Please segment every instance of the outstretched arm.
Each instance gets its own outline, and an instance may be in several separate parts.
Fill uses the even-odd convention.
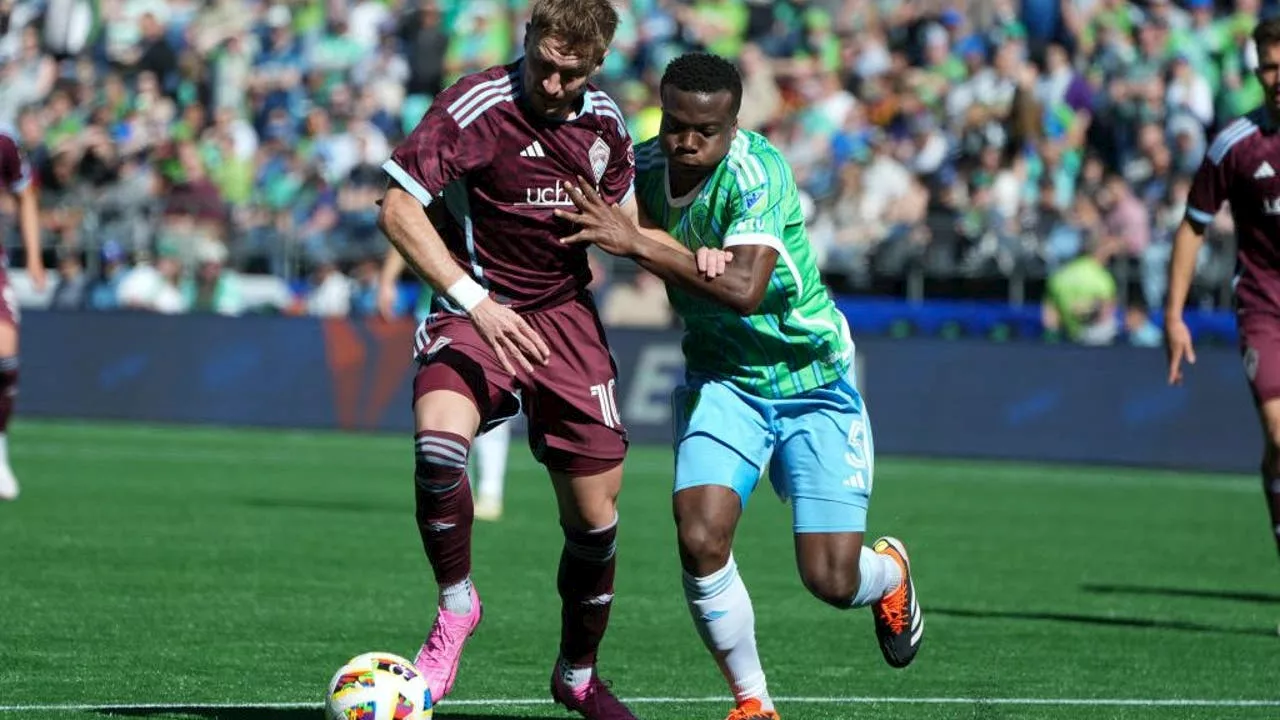
[[[712,266],[700,268],[695,255],[643,216],[634,198],[621,207],[607,205],[590,186],[579,179],[579,184],[568,186],[569,196],[581,212],[575,213],[556,210],[558,216],[575,222],[583,229],[562,241],[569,244],[589,242],[612,254],[631,258],[644,268],[669,283],[712,300],[744,315],[755,312],[765,293],[777,259],[777,253],[771,248],[756,245],[736,247],[728,257],[711,258]],[[720,273],[716,265],[731,258]]]

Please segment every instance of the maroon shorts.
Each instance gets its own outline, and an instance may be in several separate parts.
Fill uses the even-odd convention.
[[[20,312],[16,294],[9,282],[6,269],[0,264],[0,323],[8,324],[17,327],[20,320]]]
[[[549,363],[530,374],[519,368],[515,377],[505,371],[492,350],[466,316],[447,315],[418,330],[416,341],[418,369],[414,382],[414,402],[431,390],[451,390],[471,397],[480,411],[483,431],[517,415],[522,409],[529,421],[529,444],[536,458],[550,470],[578,476],[595,474],[612,468],[623,460],[627,446],[626,432],[620,419],[615,398],[616,370],[596,308],[588,296],[541,311],[521,314],[531,327],[542,336],[551,352]]]
[[[1237,316],[1241,351],[1245,372],[1256,400],[1260,404],[1280,397],[1280,316],[1264,313],[1241,313]]]

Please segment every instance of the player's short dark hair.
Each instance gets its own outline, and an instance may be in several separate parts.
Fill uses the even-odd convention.
[[[1256,27],[1253,33],[1253,40],[1260,55],[1268,47],[1280,44],[1280,17],[1271,17],[1260,22]]]
[[[741,75],[735,65],[721,57],[707,53],[696,52],[682,55],[671,62],[667,67],[661,80],[660,87],[671,86],[680,91],[712,94],[724,91],[731,92],[733,99],[733,113],[736,115],[740,108],[743,90]]]
[[[619,23],[619,17],[610,0],[533,0],[530,10],[529,31],[541,37],[553,37],[576,51],[590,50],[599,61],[612,42]]]

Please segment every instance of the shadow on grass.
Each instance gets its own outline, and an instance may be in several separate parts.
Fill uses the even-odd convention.
[[[1248,603],[1265,604],[1280,604],[1280,594],[1251,591],[1200,589],[1131,585],[1101,584],[1087,584],[1080,586],[1083,591],[1098,594],[1154,595],[1159,596],[1228,600]]]
[[[958,609],[926,606],[925,613],[950,617],[1016,620],[1043,621],[1117,627],[1124,627],[1218,634],[1273,637],[1277,634],[1275,628],[1247,628],[1215,625],[1185,621],[1135,617],[1086,615],[1074,613]]]

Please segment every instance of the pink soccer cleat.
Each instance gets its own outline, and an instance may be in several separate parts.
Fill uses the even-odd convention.
[[[431,692],[433,705],[450,693],[454,684],[465,643],[479,625],[483,614],[481,602],[473,585],[471,591],[472,611],[465,615],[452,614],[440,606],[434,625],[417,655],[413,665],[424,675]]]
[[[566,684],[558,672],[553,672],[551,683],[551,693],[554,701],[570,710],[581,714],[588,720],[638,720],[612,693],[608,686],[593,673],[590,681],[581,688],[575,689]]]

